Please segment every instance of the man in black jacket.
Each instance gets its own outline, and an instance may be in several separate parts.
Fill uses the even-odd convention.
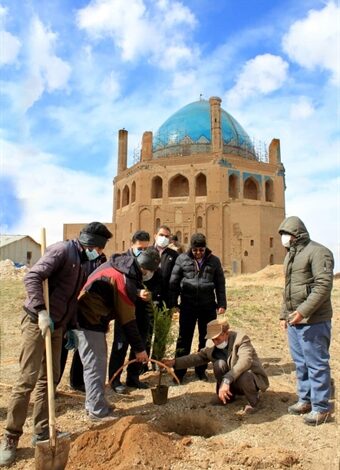
[[[190,353],[196,323],[198,323],[199,337],[198,351],[205,347],[205,338],[207,331],[207,323],[215,319],[217,314],[223,314],[226,309],[226,294],[225,279],[220,260],[209,249],[206,245],[206,237],[200,233],[192,234],[190,250],[178,256],[170,280],[170,307],[177,306],[177,300],[180,295],[180,303],[179,334],[176,349],[176,357],[180,357]],[[206,364],[195,368],[196,374],[200,380],[206,380]],[[186,368],[175,372],[181,382],[186,374]]]
[[[178,256],[177,252],[169,247],[171,234],[171,231],[169,227],[165,225],[161,225],[154,237],[155,242],[154,247],[159,253],[161,260],[158,272],[157,274],[160,276],[160,295],[155,299],[158,307],[162,308],[164,302],[168,307],[170,302],[169,293],[169,285],[171,274]],[[153,324],[151,320],[150,326],[149,339],[147,343],[147,351],[149,355],[151,348],[158,351],[158,357],[155,357],[154,352],[151,358],[160,360],[163,356],[165,352],[164,348],[157,343],[157,338],[155,335],[152,347]],[[144,371],[148,371],[148,366],[144,365]],[[154,362],[151,367],[155,368]]]
[[[149,335],[150,321],[150,299],[155,300],[160,296],[161,282],[160,274],[157,268],[150,279],[146,278],[140,280],[138,287],[138,294],[135,301],[136,311],[136,319],[139,332],[144,343],[147,344]],[[110,355],[109,366],[109,379],[123,365],[129,345],[129,342],[119,322],[115,322],[113,343]],[[136,388],[144,389],[149,387],[147,383],[140,381],[139,377],[142,370],[141,364],[137,363],[132,363],[127,368],[126,385],[122,384],[120,373],[111,384],[113,389],[116,393],[123,394],[127,393],[126,386]],[[139,230],[133,234],[131,248],[127,251],[126,255],[138,261],[143,254],[148,248],[150,237],[149,233],[143,230]],[[135,355],[133,350],[130,350],[129,360],[135,359]],[[156,253],[159,259],[158,253],[154,250]],[[149,349],[146,350],[149,355]]]

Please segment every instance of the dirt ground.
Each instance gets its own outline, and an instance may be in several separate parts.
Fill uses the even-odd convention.
[[[161,382],[170,386],[168,402],[164,405],[153,404],[150,390],[131,390],[128,395],[120,396],[107,388],[107,397],[115,408],[118,419],[111,424],[99,425],[88,421],[84,411],[84,395],[70,391],[68,383],[68,367],[64,375],[56,400],[57,427],[73,434],[67,470],[105,469],[162,469],[181,470],[202,469],[227,470],[256,469],[339,469],[339,414],[337,389],[332,403],[334,408],[331,421],[315,428],[303,425],[302,417],[287,415],[287,407],[296,400],[294,367],[288,352],[286,336],[279,328],[278,317],[283,283],[282,266],[272,266],[252,275],[245,275],[227,279],[228,308],[227,316],[233,328],[242,329],[249,335],[270,377],[270,388],[261,397],[261,408],[256,414],[245,416],[241,413],[246,400],[242,397],[225,406],[213,406],[210,402],[214,395],[214,378],[209,367],[209,382],[203,382],[196,379],[193,371],[189,371],[182,386],[174,385],[170,376],[166,376]],[[8,401],[18,368],[17,364],[20,345],[20,317],[24,293],[20,274],[9,276],[0,271],[1,335],[0,392],[0,428],[4,428]],[[332,374],[336,387],[339,383],[339,340],[340,280],[336,278],[333,293],[334,316],[331,355]],[[30,446],[32,421],[31,408],[18,449],[18,459],[11,469],[24,470],[34,468],[34,451]],[[141,377],[152,386],[157,384],[158,372],[148,372]],[[109,350],[112,340],[111,333],[108,337]],[[175,320],[173,326],[175,334],[178,324]]]

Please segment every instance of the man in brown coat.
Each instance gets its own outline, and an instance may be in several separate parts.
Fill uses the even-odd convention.
[[[207,324],[206,347],[195,353],[173,359],[163,360],[165,364],[176,369],[195,367],[212,362],[214,374],[217,381],[216,388],[216,393],[220,404],[226,404],[234,399],[235,395],[245,395],[248,402],[244,409],[244,413],[252,413],[256,411],[259,400],[259,391],[264,391],[269,387],[269,383],[267,375],[261,364],[256,352],[248,336],[240,331],[238,332],[230,330],[227,320],[223,319],[215,319]]]

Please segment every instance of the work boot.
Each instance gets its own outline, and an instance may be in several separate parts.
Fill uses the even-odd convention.
[[[118,419],[118,415],[117,417],[111,409],[108,414],[104,416],[97,416],[90,413],[88,413],[88,419],[94,422],[109,422]]]
[[[127,394],[127,387],[119,381],[117,380],[112,383],[111,386],[115,393],[125,395],[123,394]]]
[[[296,415],[300,415],[308,413],[311,411],[311,404],[309,403],[298,402],[288,407],[288,413],[291,414]]]
[[[33,435],[31,441],[32,447],[35,447],[38,441],[39,442],[46,441],[50,438],[48,428],[41,433]],[[66,432],[62,432],[57,430],[56,433],[56,437],[58,438],[69,437],[70,435],[70,433]]]
[[[16,451],[19,439],[19,437],[14,435],[8,434],[4,434],[0,447],[0,466],[7,466],[14,462],[16,455]]]
[[[139,381],[138,379],[128,379],[127,377],[126,384],[127,386],[132,388],[143,389],[148,389],[149,387],[149,385],[147,383]]]
[[[202,371],[204,372],[199,371],[198,373],[197,370],[195,374],[198,379],[202,381],[208,382],[209,380],[207,371]]]
[[[315,426],[326,423],[330,418],[330,414],[328,411],[324,412],[312,411],[311,412],[307,414],[304,418],[304,423],[308,425]]]

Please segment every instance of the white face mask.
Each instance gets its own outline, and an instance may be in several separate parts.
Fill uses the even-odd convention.
[[[285,233],[281,235],[281,241],[282,245],[286,248],[290,248],[291,239],[291,235],[289,234],[285,234]]]
[[[142,277],[144,282],[147,281],[148,281],[153,277],[154,273],[153,271],[147,271],[144,275],[143,273],[143,277]]]
[[[221,343],[217,345],[216,346],[215,344],[216,348],[220,349],[223,349],[227,347],[228,343],[228,341],[226,340]]]
[[[156,245],[161,248],[166,248],[169,244],[169,238],[162,235],[160,235],[156,237]]]
[[[86,249],[85,252],[87,256],[88,260],[92,261],[96,259],[100,256],[98,252],[94,249],[90,250],[91,249]]]

